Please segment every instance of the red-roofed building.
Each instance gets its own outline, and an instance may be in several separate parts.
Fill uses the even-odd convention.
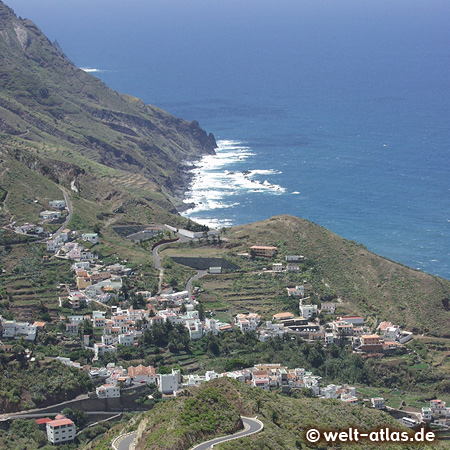
[[[128,367],[127,371],[129,376],[134,382],[139,383],[155,383],[156,385],[157,379],[155,369],[153,366],[146,367],[142,365],[135,366],[137,367],[132,366]]]
[[[45,428],[45,426],[48,422],[52,422],[52,419],[48,418],[44,418],[36,419],[36,421],[37,425],[41,428]]]
[[[57,444],[74,440],[76,433],[76,429],[75,425],[72,420],[65,418],[56,420],[50,421],[46,423],[47,439],[53,444]]]

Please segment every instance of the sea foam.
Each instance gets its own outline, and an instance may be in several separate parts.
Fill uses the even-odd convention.
[[[285,188],[270,181],[270,176],[282,174],[282,171],[271,169],[250,169],[242,170],[242,163],[255,155],[252,151],[244,142],[228,140],[218,140],[216,154],[204,156],[190,171],[193,177],[189,189],[184,200],[185,204],[195,204],[192,208],[185,211],[183,215],[188,216],[200,223],[212,226],[229,226],[233,224],[231,219],[218,220],[213,218],[198,217],[197,213],[233,207],[239,204],[236,200],[236,196],[246,192],[280,195],[286,192]],[[239,170],[233,170],[234,166],[239,164]]]

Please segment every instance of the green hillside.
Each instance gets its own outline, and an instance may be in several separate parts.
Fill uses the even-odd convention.
[[[168,211],[175,212],[173,201],[185,185],[184,162],[204,153],[213,153],[216,146],[214,137],[205,133],[196,122],[188,122],[174,117],[155,107],[146,105],[139,99],[117,93],[93,76],[77,68],[66,58],[57,45],[53,45],[31,21],[17,18],[11,9],[0,2],[0,185],[7,196],[1,195],[4,216],[19,214],[18,219],[26,218],[28,212],[32,212],[25,201],[34,194],[39,202],[55,195],[55,188],[48,181],[65,186],[106,212],[118,211],[123,214],[140,207],[156,214],[168,216]],[[29,180],[28,189],[23,190],[23,180]]]
[[[317,301],[335,300],[344,304],[350,303],[352,312],[379,319],[392,321],[415,333],[423,333],[434,336],[449,337],[448,325],[450,318],[448,303],[450,296],[450,281],[415,270],[394,262],[370,252],[362,245],[349,241],[314,223],[291,216],[278,216],[264,221],[232,228],[226,235],[233,254],[246,250],[252,245],[274,245],[279,249],[276,261],[282,262],[286,254],[300,254],[307,258],[306,270],[301,275],[297,275],[298,282],[306,278],[313,292],[317,293]],[[271,261],[264,261],[270,265]]]
[[[361,430],[372,431],[387,427],[404,431],[397,421],[385,413],[368,408],[346,404],[339,400],[325,400],[288,397],[249,386],[236,380],[221,378],[209,382],[198,387],[189,389],[175,399],[162,402],[141,417],[137,432],[137,450],[187,450],[195,444],[209,439],[214,436],[230,434],[238,427],[240,415],[248,417],[257,417],[264,423],[264,430],[255,435],[215,446],[217,449],[288,450],[300,449],[377,448],[375,444],[362,443],[346,445],[342,444],[336,445],[320,443],[316,445],[308,444],[305,438],[306,429],[315,428],[326,430],[340,430],[351,427]],[[94,443],[84,448],[91,450],[105,450],[111,438],[118,431],[117,427],[99,442]],[[440,443],[431,446],[389,443],[388,449],[443,448]],[[131,427],[136,431],[136,424]]]

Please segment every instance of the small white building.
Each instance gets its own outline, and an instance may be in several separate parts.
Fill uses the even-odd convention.
[[[303,318],[307,319],[311,318],[314,314],[317,315],[318,309],[317,310],[317,305],[303,305],[301,301],[299,306],[300,312]]]
[[[286,271],[289,272],[297,273],[300,272],[300,266],[298,264],[288,263],[286,266]]]
[[[91,242],[93,244],[97,244],[98,242],[98,233],[83,233],[82,236],[82,240]]]
[[[61,212],[59,211],[44,211],[40,213],[40,218],[41,216],[42,220],[50,220],[59,219],[61,216]]]
[[[252,331],[256,331],[257,328],[260,322],[261,318],[258,314],[254,313],[251,313],[246,315],[244,314],[238,314],[235,319],[235,321],[236,325],[240,328],[242,332]]]
[[[66,204],[65,200],[52,200],[50,201],[49,202],[49,206],[53,208],[59,209],[63,209],[66,208]]]
[[[426,407],[422,407],[421,411],[422,419],[423,421],[427,422],[431,422],[433,418],[431,409]]]
[[[301,262],[306,260],[306,258],[302,255],[286,255],[285,260],[286,258],[286,262]]]
[[[272,267],[272,271],[275,272],[282,272],[283,270],[283,265],[280,263],[273,263]]]
[[[342,317],[338,318],[338,322],[339,321],[345,322],[354,326],[363,326],[364,324],[364,318],[361,316],[344,316],[346,317]]]
[[[77,322],[75,323],[66,323],[66,333],[76,336],[78,333],[79,327],[79,323]]]
[[[57,444],[74,440],[76,435],[76,427],[72,420],[65,418],[57,420],[55,420],[46,423],[47,439],[53,444]]]
[[[380,397],[376,397],[378,398],[371,398],[372,407],[376,409],[380,409],[380,410],[385,408],[385,402],[384,398]]]
[[[109,384],[105,384],[96,388],[96,393],[99,399],[100,398],[116,398],[120,397],[120,387]]]
[[[118,338],[118,342],[120,345],[127,346],[133,346],[133,345],[135,342],[135,338],[133,333],[125,333],[123,334],[119,334]]]
[[[329,313],[330,314],[334,314],[336,310],[336,304],[332,302],[323,302],[321,305],[321,312],[325,314]]]
[[[303,298],[304,296],[305,290],[303,285],[299,285],[301,286],[296,286],[293,288],[286,288],[288,293],[288,296],[298,296]]]
[[[166,395],[173,394],[180,389],[181,385],[181,374],[179,370],[172,369],[172,374],[158,374],[159,384],[158,388],[161,393]]]
[[[197,319],[188,319],[190,320],[186,320],[185,324],[189,331],[190,339],[193,340],[197,340],[202,338],[203,334],[203,330],[201,321]]]
[[[222,272],[222,267],[210,267],[209,269],[209,273],[212,274],[221,274]]]
[[[65,229],[60,232],[59,237],[63,242],[69,242],[72,237],[72,231],[69,229]]]

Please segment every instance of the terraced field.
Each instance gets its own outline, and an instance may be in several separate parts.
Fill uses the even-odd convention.
[[[58,289],[58,285],[72,282],[73,278],[70,269],[70,262],[53,258],[44,263],[42,256],[45,252],[43,245],[14,246],[7,251],[3,250],[0,257],[2,266],[5,272],[0,275],[1,297],[0,306],[13,314],[16,319],[28,321],[34,321],[46,310],[52,319],[57,319],[59,314],[58,303],[58,297],[66,292]]]

